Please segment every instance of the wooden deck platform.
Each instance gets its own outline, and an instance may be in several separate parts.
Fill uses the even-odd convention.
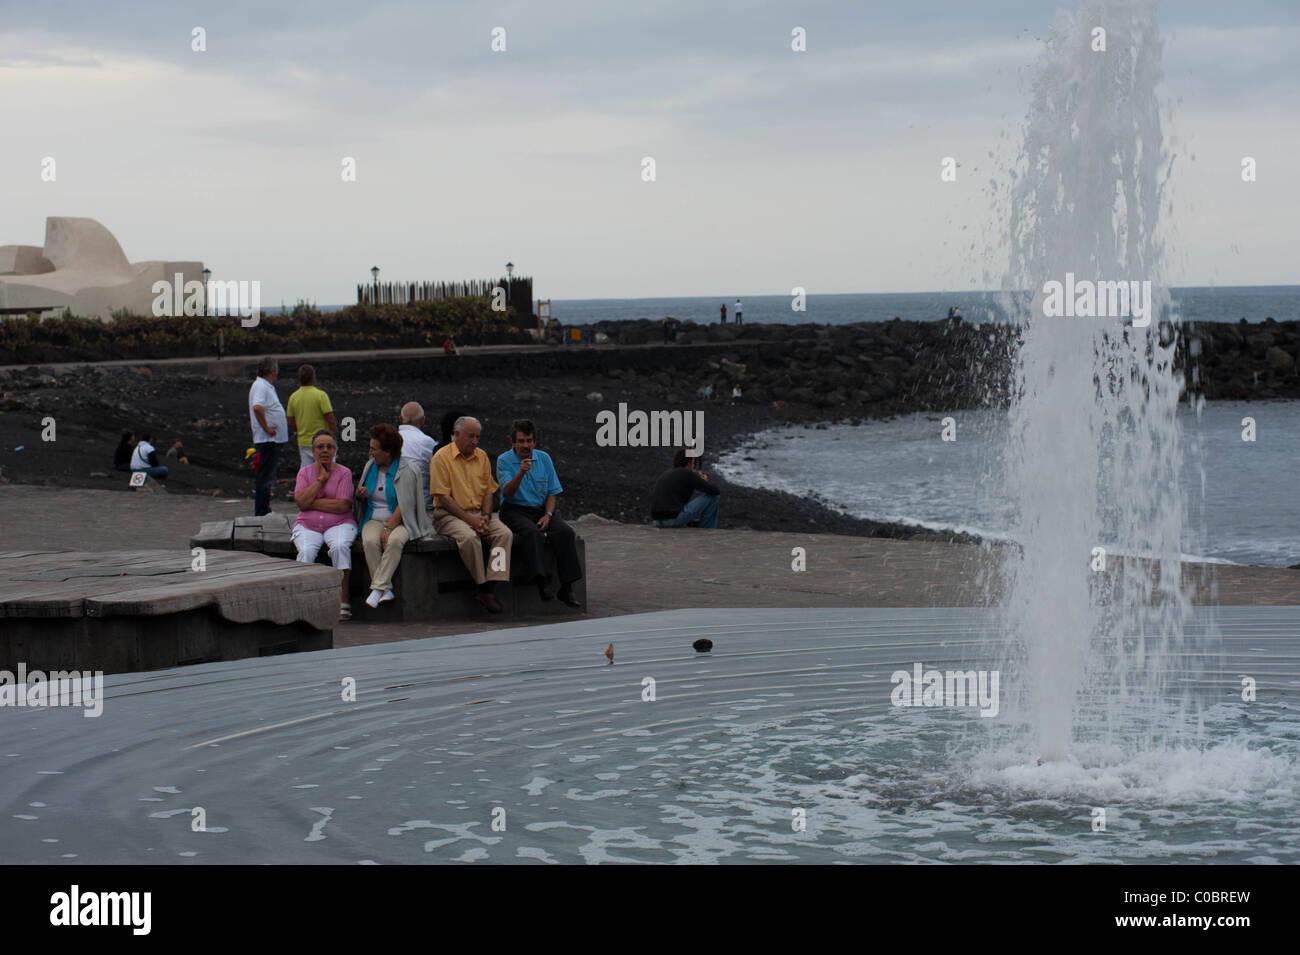
[[[28,551],[0,553],[0,668],[14,670],[21,660],[29,670],[81,669],[127,672],[331,647],[337,618],[340,572],[327,567],[299,564],[251,553],[211,551],[204,554],[204,569],[196,569],[191,555],[174,551],[115,551],[102,553]]]

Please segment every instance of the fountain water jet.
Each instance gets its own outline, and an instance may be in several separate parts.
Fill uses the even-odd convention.
[[[1033,99],[1011,202],[1005,306],[1021,326],[1022,344],[1016,364],[1005,471],[1019,507],[1021,553],[1012,558],[1006,612],[1019,654],[1019,681],[1030,690],[1039,757],[1049,761],[1065,759],[1073,737],[1146,746],[1172,725],[1155,717],[1191,605],[1181,588],[1180,535],[1183,510],[1177,479],[1179,440],[1175,417],[1180,391],[1158,233],[1163,176],[1168,174],[1156,91],[1161,51],[1153,0],[1085,0],[1077,16],[1057,15],[1033,88]],[[1151,324],[1143,329],[1114,318],[1051,317],[1044,313],[1044,282],[1065,282],[1068,273],[1093,282],[1152,282]],[[1102,546],[1112,572],[1118,555],[1147,557],[1140,566],[1128,561],[1116,587],[1096,586],[1104,577],[1091,568]],[[1098,27],[1104,30],[1104,50],[1097,49]]]

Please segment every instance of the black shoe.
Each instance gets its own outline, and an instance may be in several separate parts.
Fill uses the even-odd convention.
[[[556,593],[551,587],[548,581],[542,581],[537,584],[539,598],[543,601],[549,601],[555,599]]]
[[[571,587],[566,585],[561,588],[558,594],[558,599],[570,607],[579,608],[583,605],[573,592]]]
[[[491,613],[497,614],[503,612],[503,606],[493,593],[479,592],[476,595],[476,600],[487,610]]]

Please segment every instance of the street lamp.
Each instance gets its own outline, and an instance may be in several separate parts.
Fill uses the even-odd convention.
[[[370,270],[372,275],[374,292],[374,299],[372,304],[377,305],[379,293],[378,279],[380,272],[379,266],[375,266]]]
[[[514,265],[512,262],[507,262],[505,267],[507,272],[507,302],[509,302],[511,297],[511,288],[512,276]]]
[[[205,315],[211,316],[209,293],[209,285],[212,271],[206,267],[202,270],[203,286],[203,310]],[[217,359],[221,360],[224,355],[224,330],[218,322],[218,333],[215,343]]]

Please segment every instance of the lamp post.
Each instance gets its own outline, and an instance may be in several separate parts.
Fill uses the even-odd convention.
[[[206,267],[202,270],[203,286],[203,313],[211,317],[210,311],[209,285],[212,271]],[[224,347],[224,330],[218,322],[217,337],[215,341],[216,351],[218,360],[223,359]]]
[[[505,267],[507,272],[507,300],[509,303],[511,296],[511,284],[514,265],[512,262],[507,262]]]
[[[377,265],[370,269],[373,281],[374,298],[372,304],[377,305],[379,304],[379,287],[378,278],[380,273],[380,269]]]

